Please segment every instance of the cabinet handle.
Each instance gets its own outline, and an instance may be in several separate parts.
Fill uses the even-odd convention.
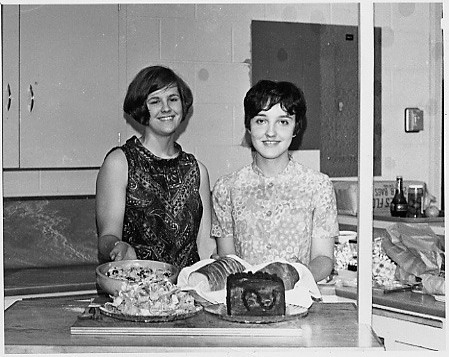
[[[7,111],[9,111],[11,106],[11,100],[12,102],[11,95],[11,91],[9,82],[7,86],[8,94],[7,109]]]
[[[28,106],[29,112],[31,113],[34,107],[34,93],[32,85],[30,84],[29,88],[30,98],[30,102]]]

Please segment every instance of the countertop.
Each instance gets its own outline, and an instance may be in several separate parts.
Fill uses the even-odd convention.
[[[56,295],[69,294],[74,295],[78,292],[97,292],[95,269],[96,265],[87,265],[83,266],[72,266],[36,269],[12,270],[6,270],[4,273],[4,285],[5,299],[9,297],[16,297],[25,298],[28,296],[38,296],[41,294],[52,294]],[[437,301],[430,295],[408,292],[395,292],[397,293],[381,294],[373,293],[373,303],[382,306],[420,314],[424,314],[441,318],[445,318],[445,303]],[[338,287],[334,285],[328,286],[319,286],[323,295],[334,295],[350,299],[357,301],[357,291],[355,287]]]
[[[445,302],[438,301],[431,295],[409,291],[385,293],[377,293],[373,290],[372,299],[373,305],[377,305],[393,311],[401,310],[404,313],[413,313],[427,315],[430,317],[445,318]],[[338,296],[347,298],[357,300],[357,287],[335,287],[335,294]]]
[[[229,322],[204,311],[190,318],[169,323],[157,324],[157,336],[123,335],[119,333],[109,334],[72,334],[71,327],[78,321],[78,316],[86,309],[92,296],[66,297],[31,299],[26,299],[16,302],[5,311],[4,320],[5,327],[4,331],[5,353],[52,353],[69,352],[73,353],[88,352],[92,353],[99,352],[180,352],[184,353],[197,351],[220,352],[238,351],[253,352],[298,352],[298,348],[312,349],[361,350],[383,350],[383,346],[369,325],[358,325],[357,310],[354,303],[329,303],[317,302],[312,305],[307,315],[293,320],[266,325],[252,325]],[[117,324],[117,320],[102,315],[103,319],[98,327],[108,323]],[[136,327],[141,326],[150,327],[147,323],[125,322]],[[203,335],[198,334],[195,328],[204,326]],[[264,334],[258,335],[261,330]]]
[[[32,294],[42,294],[83,291],[96,289],[96,275],[95,270],[97,265],[85,264],[87,265],[78,265],[60,266],[40,268],[18,269],[6,269],[4,272],[4,292],[5,296],[12,296]]]
[[[388,310],[406,314],[426,315],[431,318],[445,318],[445,302],[436,301],[433,296],[425,294],[408,291],[383,294],[373,290],[373,314],[379,313],[382,310]],[[327,287],[328,293],[353,300],[357,300],[357,287]],[[441,238],[444,245],[445,226],[443,218],[438,218],[433,221],[430,219],[428,223],[420,221],[414,224],[422,225],[421,224],[427,225]],[[343,215],[339,215],[338,219],[341,229],[356,229],[358,222],[356,216]],[[396,222],[392,217],[375,216],[373,222],[373,229],[384,229]],[[397,219],[397,222],[413,223],[411,220]]]
[[[385,229],[392,224],[402,222],[402,223],[413,224],[429,225],[432,230],[436,234],[440,236],[444,236],[445,232],[445,225],[444,218],[439,218],[434,220],[430,219],[426,222],[426,220],[422,219],[417,219],[415,224],[412,219],[402,219],[400,218],[394,219],[391,217],[379,215],[375,215],[373,218],[373,228]],[[345,215],[338,214],[338,220],[339,224],[357,227],[358,223],[358,219],[357,216]]]

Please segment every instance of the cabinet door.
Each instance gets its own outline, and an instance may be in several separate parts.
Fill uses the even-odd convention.
[[[2,33],[4,34],[2,40],[2,58],[3,94],[2,127],[3,165],[4,168],[19,168],[19,66],[19,5],[4,5],[2,8]]]
[[[20,7],[20,168],[49,168],[92,167],[100,166],[107,151],[118,143],[121,101],[118,95],[118,60],[119,18],[117,5],[29,5]]]

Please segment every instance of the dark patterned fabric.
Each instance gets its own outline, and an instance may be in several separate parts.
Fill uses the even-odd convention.
[[[199,192],[200,180],[200,174],[198,164],[194,155],[183,152],[180,145],[175,144],[179,154],[175,159],[163,159],[154,155],[142,145],[137,137],[133,136],[121,147],[128,161],[128,182],[122,239],[134,246],[138,259],[164,261],[180,268],[196,263],[199,259],[196,240],[202,215],[203,208]]]

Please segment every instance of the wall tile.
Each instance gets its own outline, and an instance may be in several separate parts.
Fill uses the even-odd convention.
[[[251,20],[246,20],[246,19],[232,25],[232,62],[247,63],[251,63]]]
[[[97,176],[98,170],[83,170],[75,171],[70,175],[66,175],[64,171],[51,171],[43,170],[41,173],[41,192],[43,196],[48,195],[53,192],[57,194],[64,194],[70,195],[83,194],[83,192],[91,193],[95,193],[96,178]]]
[[[193,19],[195,16],[195,4],[186,4],[181,3],[177,4],[129,4],[126,6],[127,10],[127,16],[132,17],[161,18],[189,18]]]
[[[196,94],[195,80],[196,76],[196,67],[195,63],[191,62],[184,62],[172,61],[174,62],[167,61],[163,61],[163,65],[167,66],[177,73],[188,85],[192,91],[194,98],[194,106],[198,101]]]
[[[128,84],[141,69],[151,64],[155,64],[160,62],[160,20],[138,17],[140,18],[131,18],[127,20],[127,37],[126,41],[127,63],[126,65]]]
[[[383,67],[383,69],[390,68],[397,68],[411,70],[418,66],[423,66],[428,67],[429,59],[430,45],[428,35],[423,34],[413,35],[408,33],[394,32],[385,35],[389,37],[394,36],[391,44],[389,39],[382,44],[382,59],[387,65]],[[384,40],[384,36],[382,36],[382,40]]]
[[[31,195],[36,192],[40,192],[40,171],[3,171],[3,195],[6,197],[15,197],[19,196],[25,197]]]
[[[266,20],[275,21],[297,22],[314,23],[330,23],[331,7],[331,3],[321,4],[301,4],[288,3],[284,4],[266,4]]]
[[[315,170],[320,171],[320,151],[318,150],[294,150],[296,151],[291,151],[292,156],[295,160],[304,165]]]
[[[265,16],[265,4],[197,4],[197,18],[199,21],[213,19],[224,19],[228,21],[236,22],[236,20],[241,21],[247,19],[247,20]]]
[[[68,171],[62,170],[10,171],[3,172],[3,183],[4,189],[3,193],[4,197],[21,197],[38,196],[61,195],[90,195],[95,194],[95,184],[98,171],[96,168],[91,170],[72,170]]]
[[[209,21],[196,21],[180,19],[162,19],[161,36],[161,56],[162,60],[197,61],[231,62],[232,58],[231,51],[232,28],[230,22],[222,20],[218,21],[213,20]]]
[[[389,28],[392,24],[392,8],[393,4],[389,3],[375,3],[374,6],[374,25],[376,26],[383,27],[388,26]]]
[[[402,145],[398,143],[396,145],[396,152],[401,152],[400,156],[394,154],[394,152],[386,152],[383,156],[384,163],[383,163],[385,172],[383,172],[383,177],[389,177],[393,179],[396,175],[402,174],[405,178],[403,179],[418,180],[428,183],[427,172],[419,167],[427,167],[428,163],[427,156],[425,152],[427,146],[423,145],[418,145],[409,139],[408,144]],[[430,187],[430,192],[433,194],[437,193]],[[414,169],[410,167],[410,163],[414,163]]]
[[[250,86],[250,69],[248,64],[242,63],[229,64],[223,63],[219,64],[211,63],[196,63],[196,72],[197,74],[195,84],[197,99],[199,103],[229,103],[238,104],[242,103],[245,95]]]
[[[428,4],[424,3],[396,3],[392,5],[392,16],[393,18],[392,27],[401,31],[413,34],[422,34],[423,31],[427,32],[429,27],[429,8]]]
[[[197,52],[196,24],[190,20],[180,20],[177,19],[173,20],[162,20],[161,29],[161,57],[163,60],[174,61],[192,61],[196,60]]]
[[[356,3],[342,3],[338,4],[331,4],[331,20],[332,24],[343,25],[358,26],[359,15],[358,12],[358,7]]]
[[[247,164],[252,163],[251,149],[240,146],[203,145],[205,146],[198,146],[195,150],[196,156],[208,169],[210,177],[211,189],[218,178],[224,175],[232,172]]]
[[[233,119],[232,110],[232,106],[227,104],[195,104],[193,114],[179,140],[183,145],[183,147],[192,149],[199,145],[204,145],[212,143],[223,146],[232,144],[232,131],[233,127],[232,123]]]
[[[246,134],[246,130],[244,122],[244,110],[243,101],[244,97],[242,97],[241,104],[234,105],[233,108],[232,136],[232,145],[246,145],[246,140],[244,140],[245,134]]]
[[[412,71],[408,69],[395,69],[392,73],[392,89],[390,94],[394,101],[397,107],[403,106],[404,107],[411,107],[427,105],[429,102],[429,98],[430,84],[428,79],[426,79],[427,68],[415,67]],[[408,91],[404,91],[404,85],[411,89]]]

